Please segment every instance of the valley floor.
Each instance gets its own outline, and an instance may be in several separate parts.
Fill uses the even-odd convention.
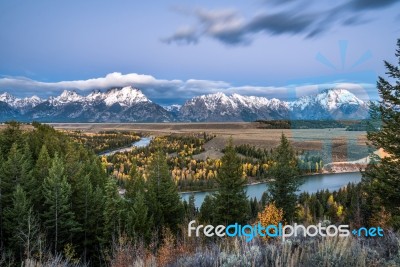
[[[253,145],[257,147],[270,149],[276,147],[279,142],[280,135],[284,133],[292,143],[295,149],[299,151],[314,151],[323,153],[324,163],[354,161],[368,156],[368,150],[366,144],[366,132],[362,131],[347,131],[343,128],[325,129],[260,129],[258,122],[251,123],[241,122],[231,123],[56,123],[50,124],[57,129],[74,130],[80,130],[86,132],[95,132],[112,130],[129,131],[134,131],[154,136],[158,136],[174,134],[181,135],[203,132],[215,135],[215,138],[208,142],[205,146],[205,152],[195,156],[199,158],[221,158],[220,150],[225,146],[229,137],[232,137],[234,145],[246,144]]]

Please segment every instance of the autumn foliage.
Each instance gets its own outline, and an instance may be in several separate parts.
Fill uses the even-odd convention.
[[[260,222],[263,227],[265,227],[269,225],[278,225],[279,223],[283,223],[283,209],[280,209],[275,206],[275,203],[268,203],[262,212],[258,213],[257,220],[257,222]],[[267,234],[265,238],[270,238]],[[273,230],[270,231],[274,234]],[[263,233],[265,233],[265,230],[263,230]]]

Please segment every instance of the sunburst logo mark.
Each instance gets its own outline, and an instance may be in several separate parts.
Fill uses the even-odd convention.
[[[331,162],[349,162],[362,164],[366,164],[368,160],[369,150],[364,144],[366,140],[363,140],[360,131],[347,131],[344,128],[338,129],[339,126],[343,127],[342,117],[346,117],[351,119],[359,117],[362,111],[365,116],[368,112],[366,106],[355,103],[346,104],[339,106],[335,109],[328,111],[317,105],[319,103],[311,103],[307,116],[314,119],[319,119],[330,122],[334,128],[329,128],[321,129],[319,136],[303,130],[298,127],[292,127],[292,135],[293,141],[299,143],[310,142],[309,144],[321,142],[321,148],[308,151],[310,157],[314,156],[321,157],[321,162],[318,168],[320,172],[323,166],[325,170],[334,170],[336,165]],[[315,59],[324,66],[332,70],[330,75],[310,77],[291,81],[288,84],[294,85],[289,90],[289,97],[298,99],[303,96],[321,93],[328,89],[345,89],[366,103],[372,99],[369,94],[365,84],[374,84],[376,80],[376,74],[372,71],[356,71],[372,58],[372,52],[369,50],[363,52],[357,57],[350,59],[349,54],[349,45],[347,40],[342,40],[338,42],[338,58],[331,59],[320,52],[316,54]],[[293,125],[299,124],[294,121],[299,119],[298,112],[300,112],[300,108],[292,110],[290,116]],[[325,95],[328,98],[335,96],[339,98],[345,98],[345,94],[352,95],[343,90],[339,95],[331,94]],[[352,166],[347,164],[349,171]],[[327,101],[336,101],[331,99],[325,99]],[[325,114],[319,118],[321,112]],[[310,147],[308,149],[314,149]]]
[[[341,64],[341,70],[345,70],[346,61],[348,45],[348,41],[346,40],[342,40],[338,42],[340,54]],[[370,50],[366,50],[349,68],[350,70],[354,69],[359,66],[366,62],[370,59],[372,58],[372,54]],[[336,71],[340,69],[330,60],[321,53],[319,51],[316,55],[316,60],[320,62],[322,64]]]

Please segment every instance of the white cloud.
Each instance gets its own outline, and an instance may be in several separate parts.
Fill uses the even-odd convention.
[[[42,97],[59,94],[63,90],[74,90],[81,91],[81,94],[87,94],[92,90],[104,90],[117,87],[132,86],[142,90],[149,98],[171,103],[179,103],[187,99],[203,94],[207,94],[221,92],[228,94],[236,93],[246,95],[263,96],[269,98],[278,98],[282,100],[314,93],[319,89],[334,88],[339,87],[348,89],[359,97],[364,100],[368,100],[371,91],[375,85],[367,84],[339,83],[310,85],[304,86],[298,85],[292,85],[285,87],[263,86],[253,86],[247,85],[235,86],[225,81],[202,80],[192,79],[184,81],[177,79],[170,80],[162,79],[158,79],[150,75],[139,74],[135,73],[125,74],[114,72],[102,77],[83,80],[52,82],[43,82],[29,79],[22,77],[8,77],[0,78],[0,91],[6,91],[17,96],[30,96],[36,94]],[[291,90],[295,90],[294,94]]]

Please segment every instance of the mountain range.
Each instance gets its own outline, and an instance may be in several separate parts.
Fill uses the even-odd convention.
[[[86,96],[79,95],[74,91],[63,91],[60,96],[43,99],[36,96],[24,98],[17,98],[6,92],[0,95],[0,121],[15,120],[27,122],[33,121],[48,122],[222,122],[287,119],[321,120],[326,119],[362,119],[368,117],[368,104],[358,98],[353,94],[345,89],[328,89],[314,95],[305,96],[293,101],[283,101],[275,98],[269,99],[264,97],[246,96],[237,94],[227,95],[223,93],[219,93],[197,96],[188,100],[182,105],[162,106],[151,101],[138,89],[128,86],[121,88],[114,88],[104,92],[97,90]]]

